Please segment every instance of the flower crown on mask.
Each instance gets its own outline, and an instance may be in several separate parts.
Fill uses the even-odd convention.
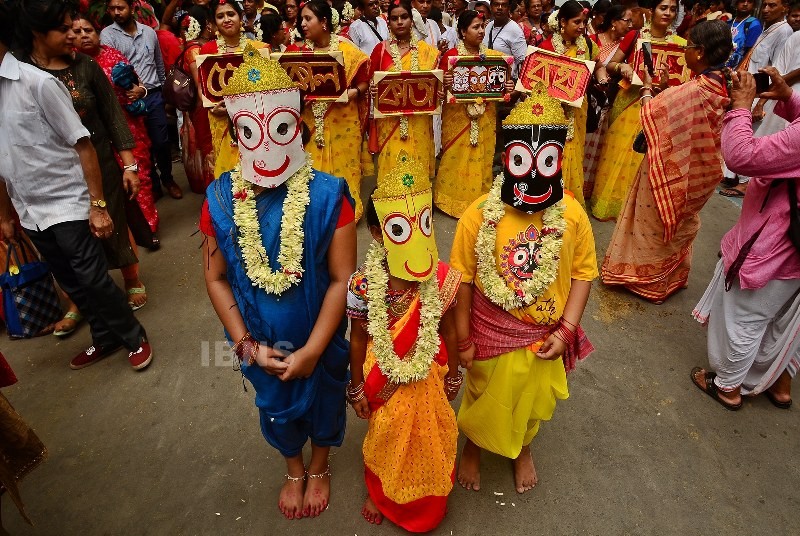
[[[243,52],[243,63],[235,71],[229,82],[222,92],[222,96],[230,96],[268,91],[291,90],[297,90],[297,86],[277,61],[265,57],[256,49],[249,42]]]
[[[520,125],[568,125],[568,121],[564,113],[563,108],[559,101],[548,95],[545,86],[538,82],[526,100],[520,101],[502,123],[503,126]]]
[[[411,158],[405,151],[401,151],[397,158],[396,165],[378,181],[379,185],[372,195],[373,200],[391,199],[411,194],[422,193],[433,188],[428,176],[427,167],[417,160]]]

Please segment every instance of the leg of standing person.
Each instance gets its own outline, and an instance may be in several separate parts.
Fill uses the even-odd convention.
[[[165,186],[170,196],[179,200],[183,195],[172,175],[172,159],[165,105],[160,89],[152,89],[145,98],[147,106],[147,114],[145,118],[146,128],[151,141],[151,150],[153,165],[151,176],[152,186],[154,194],[157,198],[163,195],[161,185]],[[154,173],[157,167],[159,173]],[[160,176],[160,181],[156,179]]]
[[[44,259],[50,266],[57,281],[86,317],[91,329],[94,350],[84,352],[75,359],[88,353],[89,361],[83,360],[78,365],[91,364],[123,345],[131,354],[131,361],[135,368],[140,369],[148,365],[152,357],[143,327],[134,317],[123,292],[116,285],[109,275],[106,260],[99,241],[91,236],[88,221],[80,220],[53,225],[44,231],[25,230]],[[147,345],[145,359],[134,362],[134,354],[142,350]]]

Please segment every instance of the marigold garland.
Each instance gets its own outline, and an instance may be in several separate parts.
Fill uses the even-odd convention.
[[[398,40],[394,34],[390,32],[390,41],[388,49],[396,71],[402,71],[402,60],[399,49]],[[411,56],[411,71],[419,71],[419,52],[418,47],[419,39],[412,30],[409,44]],[[402,140],[408,139],[409,128],[408,118],[405,116],[400,117],[400,136]]]
[[[263,244],[258,218],[256,197],[250,183],[243,178],[238,164],[231,172],[233,201],[233,218],[239,232],[238,241],[247,274],[253,285],[261,288],[269,294],[279,295],[301,281],[303,270],[302,264],[304,237],[303,222],[307,207],[310,201],[309,190],[309,182],[314,178],[310,156],[305,164],[287,180],[287,195],[283,203],[283,212],[280,231],[280,247],[277,261],[282,268],[274,271],[270,268],[269,259]]]
[[[466,113],[470,119],[470,145],[475,148],[478,144],[479,130],[479,118],[486,112],[486,103],[482,100],[471,103],[465,104]],[[459,56],[471,56],[462,40],[458,40],[456,47]],[[488,49],[485,44],[480,43],[478,55],[484,58]]]
[[[496,269],[495,252],[497,237],[497,226],[505,213],[505,206],[500,197],[504,176],[502,172],[495,178],[483,208],[483,220],[477,235],[475,250],[477,257],[477,271],[486,297],[506,311],[528,306],[544,293],[557,277],[558,273],[560,253],[563,242],[563,235],[566,228],[564,213],[566,206],[563,200],[544,210],[540,244],[541,262],[528,281],[520,281],[518,290],[511,289]]]
[[[420,323],[413,354],[402,360],[394,350],[394,345],[389,328],[388,308],[386,299],[389,286],[389,276],[385,265],[386,249],[380,244],[373,242],[367,254],[365,265],[365,274],[367,278],[368,316],[368,332],[373,339],[373,349],[379,369],[392,383],[405,384],[427,378],[432,363],[440,347],[439,326],[443,310],[443,306],[439,295],[437,278],[433,277],[419,284],[421,308],[420,313]]]
[[[321,148],[325,146],[324,135],[324,117],[329,108],[330,103],[321,101],[314,101],[312,104],[312,109],[314,120],[314,124],[315,132],[314,137],[317,147]],[[339,50],[339,37],[332,33],[330,37],[329,51],[335,51]],[[315,47],[313,41],[306,39],[304,44],[309,50],[314,51]]]

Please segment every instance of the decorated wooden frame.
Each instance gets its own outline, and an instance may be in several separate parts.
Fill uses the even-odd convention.
[[[208,109],[223,101],[222,93],[237,67],[243,63],[243,54],[239,53],[233,53],[198,55],[196,59],[202,104]],[[265,47],[258,51],[265,57],[269,57],[269,49]]]
[[[377,96],[373,101],[373,113],[375,118],[414,115],[441,115],[441,101],[439,97],[443,89],[443,71],[438,69],[429,71],[375,71],[372,82],[377,88]]]
[[[510,92],[506,92],[505,81],[511,79],[511,68],[514,62],[514,58],[510,56],[497,56],[472,55],[468,56],[452,56],[448,58],[448,71],[453,74],[453,83],[447,94],[447,103],[466,102],[473,102],[481,100],[492,101],[510,101]]]
[[[580,107],[591,82],[596,62],[576,59],[561,55],[536,47],[530,46],[525,60],[520,70],[516,90],[529,93],[538,82],[545,86],[550,96],[574,107]]]
[[[307,100],[332,101],[340,101],[347,102],[346,94],[348,83],[344,63],[344,56],[340,50],[323,52],[313,51],[273,53],[271,57],[280,63],[292,80],[296,83],[302,94]]]
[[[668,86],[675,86],[680,85],[686,82],[692,77],[692,73],[686,64],[685,55],[686,48],[681,45],[670,43],[651,43],[653,63],[655,73],[652,79],[653,85],[659,85],[661,80],[660,71],[660,66],[666,65],[669,75]],[[643,40],[639,40],[633,62],[634,68],[634,75],[631,83],[638,85],[643,85],[642,77],[644,73],[644,55],[642,51],[642,46]]]

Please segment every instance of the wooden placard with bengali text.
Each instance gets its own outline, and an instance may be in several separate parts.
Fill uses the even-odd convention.
[[[227,53],[223,54],[198,55],[196,59],[200,84],[201,99],[204,107],[210,108],[223,101],[222,92],[236,69],[243,61],[243,53]],[[258,50],[264,57],[269,57],[269,49],[265,47]]]
[[[377,88],[377,96],[373,102],[373,112],[375,118],[410,115],[441,115],[441,101],[439,97],[443,87],[443,70],[432,70],[430,71],[378,71],[374,74],[372,82]]]
[[[297,83],[302,95],[308,100],[335,101],[343,99],[346,103],[347,80],[343,52],[338,51],[319,52],[313,51],[273,53],[272,58],[278,61],[293,81]]]
[[[511,70],[514,60],[512,56],[475,56],[452,56],[448,58],[448,69],[453,75],[453,83],[447,95],[447,103],[466,102],[474,102],[479,99],[490,101],[510,101],[510,93],[506,91],[505,82],[511,78]]]
[[[580,107],[590,84],[595,66],[595,62],[575,59],[531,46],[528,50],[528,54],[520,70],[516,90],[529,93],[538,82],[545,86],[550,96],[574,107]]]
[[[651,43],[654,69],[655,73],[652,80],[653,85],[660,85],[660,70],[659,66],[666,65],[669,75],[669,80],[668,84],[670,87],[680,85],[688,81],[693,74],[686,64],[685,55],[685,47],[677,44],[669,43]],[[644,71],[644,58],[642,50],[642,39],[637,45],[637,51],[634,56],[634,75],[632,83],[638,85],[643,85],[642,78]]]

